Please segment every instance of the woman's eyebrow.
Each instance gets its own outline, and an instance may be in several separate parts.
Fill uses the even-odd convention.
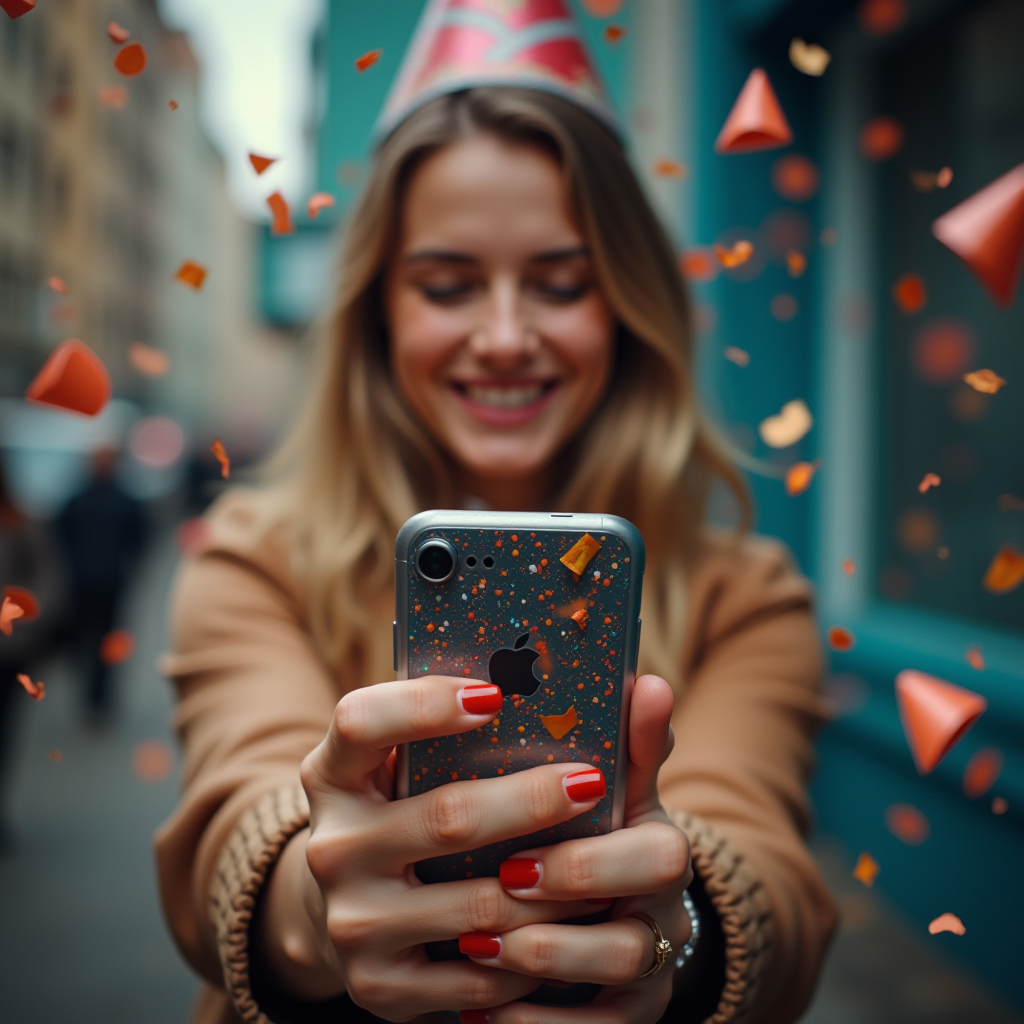
[[[476,265],[480,261],[475,257],[461,252],[435,249],[427,249],[411,253],[403,258],[403,263],[407,265],[419,262],[434,261],[463,265]]]
[[[581,257],[586,257],[590,255],[589,248],[583,245],[578,245],[544,252],[532,257],[531,256],[530,264],[543,264],[562,261],[569,259]]]

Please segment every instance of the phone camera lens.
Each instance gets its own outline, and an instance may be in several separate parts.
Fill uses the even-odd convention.
[[[468,568],[474,568],[477,564],[477,559],[474,555],[470,555],[465,559],[465,563]]]
[[[419,546],[415,558],[415,567],[418,574],[426,581],[432,583],[444,583],[454,575],[457,563],[457,556],[454,548],[448,541],[441,539],[430,539]]]
[[[485,556],[483,559],[483,563],[484,567],[489,569],[493,567],[495,563],[493,556]]]

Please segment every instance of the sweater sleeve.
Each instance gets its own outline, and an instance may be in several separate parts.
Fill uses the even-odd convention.
[[[720,921],[724,939],[725,983],[710,1021],[786,1024],[797,1019],[808,1003],[837,918],[833,902],[804,843],[810,813],[805,787],[813,766],[812,738],[823,717],[818,691],[822,668],[821,650],[811,612],[810,585],[793,570],[786,551],[775,542],[749,538],[731,547],[720,543],[694,567],[690,589],[691,629],[686,657],[686,680],[674,716],[675,747],[659,778],[663,802],[691,840],[695,872]]]

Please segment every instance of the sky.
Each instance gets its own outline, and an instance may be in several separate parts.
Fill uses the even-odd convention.
[[[326,12],[325,0],[157,0],[161,16],[170,27],[187,32],[202,69],[201,114],[206,129],[226,162],[231,197],[241,211],[252,218],[268,219],[264,200],[268,193],[278,188],[294,206],[303,204],[312,188],[315,169],[306,131],[316,95],[310,56],[312,39]],[[250,150],[281,160],[257,178],[246,156]]]

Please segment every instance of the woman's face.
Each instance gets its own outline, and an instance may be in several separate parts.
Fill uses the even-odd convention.
[[[426,159],[411,176],[404,200],[398,250],[388,270],[386,300],[393,372],[404,401],[461,467],[463,488],[501,508],[528,507],[545,499],[554,457],[592,413],[607,387],[613,358],[614,316],[598,288],[591,255],[570,213],[558,163],[539,148],[504,142],[491,135],[478,135],[449,146]]]

